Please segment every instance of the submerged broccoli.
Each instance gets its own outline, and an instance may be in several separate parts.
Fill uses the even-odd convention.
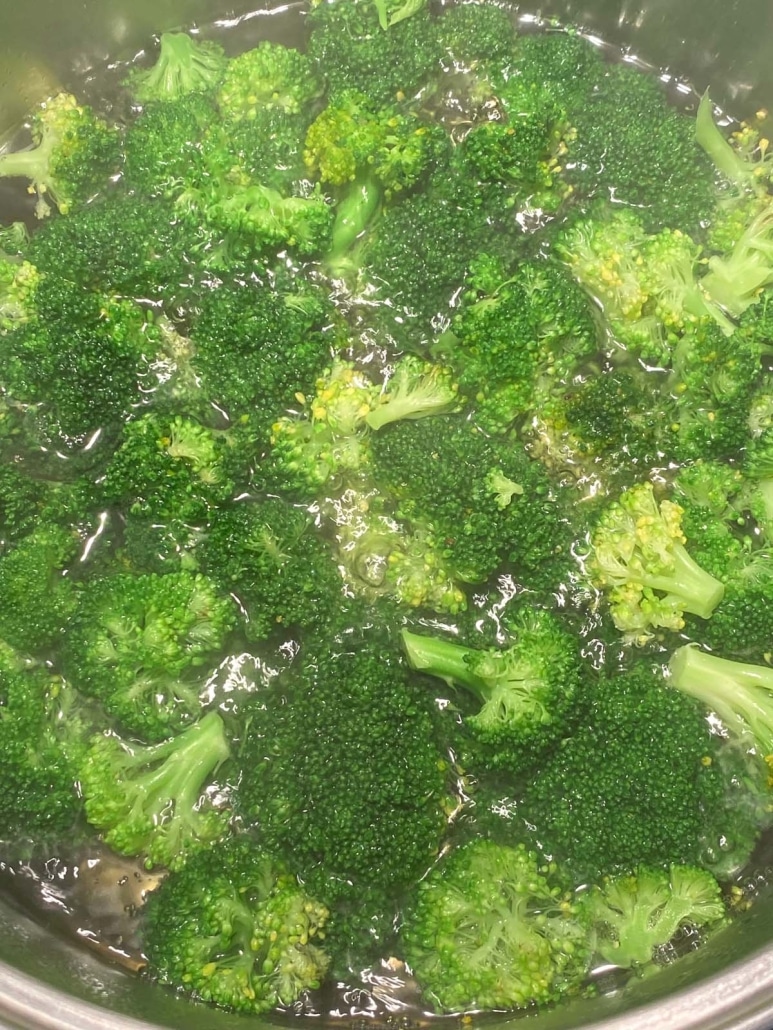
[[[710,873],[695,867],[672,864],[667,871],[655,868],[639,867],[635,872],[606,879],[601,886],[594,887],[581,901],[583,917],[589,920],[594,930],[594,948],[605,961],[623,967],[639,966],[652,962],[654,949],[666,945],[681,927],[714,928],[723,923],[725,911],[719,884]]]
[[[171,869],[180,868],[194,851],[206,848],[225,834],[228,824],[228,814],[211,806],[203,796],[211,780],[230,753],[221,718],[216,712],[210,712],[179,735],[149,746],[122,740],[111,732],[95,737],[79,768],[79,776],[87,820],[101,833],[106,843],[122,854],[143,856],[147,867],[162,865]]]
[[[126,84],[136,100],[143,104],[152,101],[173,101],[191,93],[211,91],[218,85],[226,69],[227,61],[223,49],[217,43],[196,39],[185,32],[165,32],[160,37],[160,49],[154,65],[148,69],[135,67],[127,78]]]
[[[554,1002],[581,986],[590,958],[586,936],[571,900],[557,884],[553,868],[521,845],[511,848],[480,839],[450,853],[418,886],[418,900],[406,915],[401,935],[406,957],[430,1001],[444,1012],[484,1009],[528,1008],[537,1003]]]
[[[73,207],[86,201],[109,184],[110,177],[118,168],[119,136],[89,108],[80,104],[72,94],[60,93],[44,103],[34,117],[31,128],[34,146],[30,149],[0,154],[0,177],[23,177],[30,181],[30,192],[37,193],[36,216],[42,219],[51,213],[49,197],[63,215]]]
[[[517,773],[527,767],[545,750],[565,735],[582,686],[582,675],[577,642],[548,611],[532,610],[509,622],[506,629],[512,641],[507,648],[480,650],[443,639],[401,631],[410,667],[471,691],[482,704],[478,712],[464,718],[465,724],[487,748],[484,754],[493,767]]]
[[[637,483],[604,510],[592,535],[589,571],[592,582],[608,594],[614,624],[634,642],[643,642],[659,628],[678,630],[684,626],[684,613],[690,613],[708,619],[724,594],[724,585],[697,565],[684,547],[686,540],[681,528],[682,509],[669,499],[657,502],[652,483]]]
[[[241,835],[191,857],[183,869],[172,873],[148,899],[145,941],[150,974],[165,984],[226,1009],[255,1014],[295,1003],[305,990],[320,986],[330,962],[323,948],[328,911],[307,893],[281,863],[260,849],[251,838]]]

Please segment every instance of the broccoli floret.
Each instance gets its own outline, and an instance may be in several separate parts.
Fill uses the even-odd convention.
[[[149,197],[177,197],[185,190],[200,186],[207,171],[203,141],[211,125],[217,122],[218,114],[210,98],[194,92],[173,101],[164,100],[148,103],[127,128],[123,138],[124,160],[122,179],[127,188]]]
[[[227,65],[224,78],[216,97],[222,115],[227,121],[236,122],[253,119],[259,111],[272,107],[292,114],[305,109],[321,95],[323,87],[308,56],[293,48],[265,41],[230,60]]]
[[[547,89],[566,110],[571,124],[574,120],[576,111],[583,109],[596,85],[605,74],[606,66],[596,46],[571,29],[551,28],[539,32],[520,35],[516,41],[513,53],[513,68],[523,82]]]
[[[376,103],[392,103],[400,96],[415,96],[423,80],[436,70],[443,51],[425,1],[407,4],[365,0],[335,0],[314,4],[307,18],[311,30],[308,51],[320,74],[326,77],[329,97],[334,100],[343,90],[356,89],[365,93]],[[397,11],[410,12],[410,17],[394,18]]]
[[[228,814],[209,805],[203,796],[213,777],[230,754],[222,720],[216,712],[210,712],[179,735],[149,746],[122,740],[110,731],[94,738],[79,768],[79,776],[87,820],[99,831],[105,842],[121,854],[142,856],[148,869],[158,864],[171,869],[180,868],[195,851],[208,847],[227,832]]]
[[[722,807],[726,789],[713,760],[720,743],[696,703],[668,688],[661,670],[641,660],[628,669],[601,677],[593,688],[586,691],[587,710],[576,727],[545,760],[525,788],[517,812],[535,831],[540,844],[579,879],[597,881],[601,874],[634,869],[639,864],[698,863],[703,852],[707,820],[712,813],[721,812],[715,823],[726,822],[728,829],[736,825],[738,816]]]
[[[42,219],[51,213],[49,197],[63,215],[75,206],[83,203],[107,186],[118,165],[119,139],[117,132],[112,129],[89,108],[80,104],[72,94],[60,93],[44,103],[32,119],[31,130],[34,145],[31,149],[0,154],[0,177],[21,177],[30,180],[29,191],[37,194],[36,216]]]
[[[5,600],[0,610],[0,639],[23,653],[44,655],[55,649],[66,636],[66,625],[75,608],[74,585],[67,572],[77,559],[80,548],[79,538],[72,529],[51,525],[41,524],[0,558],[0,592]]]
[[[0,746],[4,755],[0,775],[0,837],[6,846],[33,837],[51,839],[73,834],[81,820],[82,802],[77,788],[79,760],[85,750],[91,727],[89,719],[74,690],[48,668],[26,661],[3,645],[0,657]]]
[[[759,666],[746,662],[729,660],[703,650],[697,645],[688,644],[677,649],[672,656],[669,665],[671,687],[698,700],[704,706],[718,716],[729,734],[754,747],[766,760],[773,755],[773,706],[770,701],[773,691],[773,671],[767,666]]]
[[[459,69],[472,70],[483,64],[484,70],[489,62],[499,61],[511,54],[516,37],[512,16],[509,11],[486,3],[470,3],[444,8],[436,24],[436,31],[445,53],[443,60],[452,70]]]
[[[8,256],[0,249],[0,335],[11,330],[30,319],[35,313],[35,298],[40,277],[36,267],[31,263],[16,256]]]
[[[233,421],[249,414],[267,429],[283,411],[298,404],[297,394],[310,395],[317,378],[329,363],[333,340],[331,308],[313,293],[281,293],[259,282],[250,281],[243,285],[225,283],[203,295],[200,311],[191,326],[190,338],[194,351],[192,367],[200,377],[203,391],[219,408],[226,410]]]
[[[308,641],[299,658],[282,680],[257,697],[247,720],[242,755],[245,762],[236,799],[239,814],[247,824],[256,824],[265,847],[279,851],[313,894],[330,906],[339,898],[356,899],[360,885],[393,893],[412,884],[429,867],[437,853],[445,822],[443,807],[447,763],[435,742],[431,699],[408,679],[397,648],[367,614],[355,607],[350,628]]]
[[[192,419],[149,412],[124,427],[121,443],[109,460],[99,486],[99,493],[106,503],[163,523],[177,522],[193,527],[204,525],[211,510],[234,494],[235,485],[229,474],[229,449],[233,437],[226,431],[211,430]]]
[[[191,93],[208,92],[216,88],[225,73],[227,61],[222,47],[217,43],[196,39],[184,32],[167,32],[160,35],[158,56],[152,68],[134,68],[127,78],[126,84],[135,99],[143,104],[155,101],[175,101]]]
[[[261,851],[249,837],[241,836],[192,856],[183,869],[172,873],[148,899],[145,941],[150,974],[163,983],[221,1007],[254,1014],[295,1003],[305,990],[320,986],[330,962],[322,948],[328,911],[311,897],[282,864]]]
[[[397,422],[378,431],[372,438],[374,480],[385,495],[395,497],[395,516],[425,529],[457,579],[472,583],[485,580],[503,561],[511,563],[527,583],[562,554],[568,554],[569,539],[561,499],[552,489],[542,464],[528,458],[520,442],[506,438],[492,442],[464,417],[449,415]]]
[[[672,864],[667,870],[639,866],[634,873],[607,878],[602,885],[593,888],[582,900],[583,914],[593,928],[595,950],[606,961],[625,968],[644,965],[652,961],[655,949],[666,945],[680,928],[715,929],[724,922],[725,910],[719,885],[711,873],[699,868]]]
[[[428,608],[436,612],[456,614],[466,608],[466,598],[443,551],[442,545],[425,526],[414,523],[406,525],[384,511],[383,499],[376,493],[348,488],[327,505],[327,515],[333,524],[339,563],[347,586],[358,596],[373,602],[390,598],[412,608]]]
[[[408,355],[397,362],[388,375],[377,405],[364,417],[370,429],[377,430],[390,423],[404,419],[415,419],[456,410],[459,405],[458,390],[449,370]]]
[[[511,848],[480,839],[452,852],[420,883],[416,905],[407,913],[402,934],[406,957],[421,984],[426,998],[442,1012],[526,1008],[538,1003],[554,1002],[578,988],[584,977],[590,957],[584,933],[571,899],[558,885],[554,867],[541,863],[536,853],[521,846]]]
[[[184,728],[199,716],[201,708],[200,695],[210,662],[214,662],[237,618],[233,600],[218,593],[213,583],[205,576],[185,571],[163,575],[116,574],[87,581],[81,586],[72,620],[62,649],[65,674],[85,694],[99,699],[126,731],[148,741],[159,741]]]
[[[238,599],[245,616],[244,632],[249,640],[261,640],[278,628],[325,626],[332,612],[343,600],[343,584],[329,545],[314,533],[310,513],[278,498],[268,498],[260,502],[247,500],[219,509],[210,520],[207,531],[196,552],[201,568]]]
[[[714,168],[695,140],[693,119],[670,103],[658,79],[622,63],[606,64],[585,101],[572,111],[572,123],[576,131],[564,162],[569,180],[579,192],[603,196],[638,209],[647,232],[657,231],[665,226],[690,234],[697,231],[711,216],[715,203]]]
[[[481,650],[445,639],[416,634],[404,629],[402,635],[409,663],[414,669],[470,691],[481,704],[480,709],[463,720],[477,739],[486,746],[486,756],[491,766],[517,773],[532,764],[540,754],[566,734],[582,683],[582,674],[577,643],[550,612],[532,608],[507,622],[509,646]]]
[[[724,590],[722,583],[698,566],[685,548],[686,539],[681,528],[682,508],[667,498],[658,503],[651,482],[637,484],[626,490],[602,512],[592,536],[588,568],[592,583],[607,594],[614,623],[632,642],[640,643],[650,638],[658,628],[681,630],[684,625],[684,613],[690,613],[707,620],[722,598]]]
[[[255,110],[254,117],[234,123],[210,124],[202,145],[205,167],[219,180],[245,185],[251,182],[276,190],[284,195],[297,193],[301,182],[307,175],[304,159],[304,140],[311,118],[311,112],[306,110],[293,114],[281,109],[268,106]]]

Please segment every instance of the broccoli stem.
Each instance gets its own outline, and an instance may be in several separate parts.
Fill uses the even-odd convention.
[[[403,628],[402,637],[409,663],[413,669],[444,680],[448,683],[466,688],[474,693],[483,701],[487,700],[492,688],[492,684],[473,673],[470,667],[470,658],[476,654],[473,649],[441,639],[414,634]]]
[[[344,277],[352,267],[353,260],[350,252],[359,236],[364,232],[380,206],[382,191],[377,179],[371,175],[364,175],[356,178],[347,189],[346,193],[337,205],[330,250],[325,262],[329,274],[334,278]]]
[[[678,598],[682,610],[707,620],[723,597],[725,588],[723,584],[700,567],[680,543],[674,542],[672,547],[673,569],[668,575],[662,576],[646,574],[646,570],[637,578],[644,587]]]
[[[717,714],[729,732],[742,737],[748,732],[764,756],[773,755],[773,669],[724,659],[702,650],[696,645],[685,645],[674,653],[669,664],[672,685],[677,689],[696,698]]]
[[[752,175],[752,170],[747,162],[739,156],[726,139],[714,121],[712,105],[707,90],[701,99],[696,116],[695,133],[696,142],[704,149],[720,173],[739,186],[748,186]]]

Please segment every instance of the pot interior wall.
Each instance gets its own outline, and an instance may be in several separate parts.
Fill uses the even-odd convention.
[[[574,23],[656,65],[673,70],[701,91],[711,82],[713,99],[740,116],[773,102],[773,4],[765,0],[546,0],[539,6],[522,5],[522,11]],[[195,1005],[108,965],[49,932],[0,900],[0,1027],[93,1030],[100,1026],[118,1030],[145,1025],[207,1030],[233,1030],[257,1023]],[[15,126],[29,108],[59,86],[77,81],[111,57],[129,58],[156,31],[243,15],[255,9],[246,2],[232,7],[216,0],[40,0],[34,5],[0,0],[0,137]],[[679,1030],[684,1028],[756,1030],[773,1025],[773,900],[770,896],[708,945],[651,980],[640,981],[624,992],[527,1019],[532,1030],[560,1030],[572,1026],[604,1026],[606,1030]],[[59,993],[50,995],[37,987],[40,982]],[[80,1006],[82,1000],[99,1008]]]

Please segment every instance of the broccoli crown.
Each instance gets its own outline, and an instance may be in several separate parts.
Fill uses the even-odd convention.
[[[35,315],[6,336],[0,366],[8,393],[17,401],[30,404],[45,397],[41,416],[52,429],[69,437],[83,437],[124,417],[131,405],[139,399],[139,380],[146,367],[144,352],[146,345],[144,313],[134,302],[104,296],[83,289],[54,275],[41,276],[35,292]]]
[[[254,118],[259,111],[268,108],[278,109],[293,114],[306,109],[322,92],[322,86],[309,57],[296,49],[264,41],[228,62],[223,80],[218,91],[217,99],[221,114],[228,121],[237,122]]]
[[[577,641],[558,621],[552,613],[538,609],[530,609],[510,618],[507,625],[508,647],[478,649],[444,639],[415,634],[404,629],[402,635],[409,663],[415,669],[470,691],[481,704],[478,710],[463,720],[476,738],[487,747],[483,759],[492,767],[518,773],[532,764],[542,752],[567,734],[583,681]]]
[[[320,74],[325,77],[329,96],[333,98],[348,89],[362,90],[376,103],[391,103],[399,96],[415,96],[423,80],[436,69],[443,51],[425,2],[398,4],[369,0],[334,0],[334,2],[316,4],[309,13],[308,22],[311,29],[308,51]],[[395,16],[399,7],[409,16],[397,20]]]
[[[708,812],[721,810],[724,786],[712,761],[718,746],[703,712],[690,699],[679,696],[649,664],[642,660],[624,672],[602,678],[587,695],[588,707],[578,726],[542,764],[538,775],[525,788],[521,813],[528,823],[536,827],[537,838],[550,854],[569,867],[575,876],[595,881],[602,873],[631,870],[641,863],[654,866],[699,861]]]
[[[150,412],[124,426],[122,442],[107,463],[99,491],[106,502],[121,507],[135,515],[141,514],[161,522],[177,520],[192,526],[204,525],[211,509],[228,499],[234,491],[234,483],[229,476],[229,437],[227,432],[210,430],[193,419]]]
[[[217,112],[210,97],[192,91],[173,101],[163,100],[149,102],[125,130],[123,141],[124,160],[121,178],[127,187],[146,196],[176,197],[185,189],[200,185],[205,172],[205,148],[201,143],[208,129],[217,119]]]
[[[305,891],[280,863],[259,849],[249,837],[240,836],[193,855],[183,869],[174,871],[148,899],[145,941],[150,973],[161,982],[227,1009],[254,1014],[296,1002],[305,990],[320,986],[329,963],[322,946],[328,911]]]
[[[56,648],[65,636],[67,623],[75,608],[74,582],[65,574],[78,556],[80,541],[71,528],[40,524],[0,558],[0,590],[4,599],[0,612],[0,639],[23,653],[43,655]]]
[[[486,579],[502,561],[511,562],[526,578],[556,557],[567,531],[562,525],[563,514],[560,502],[552,496],[544,467],[528,458],[517,440],[493,443],[463,417],[433,416],[416,421],[404,420],[385,427],[373,436],[374,476],[385,492],[396,498],[396,516],[424,526],[458,578],[471,583]]]
[[[568,113],[570,122],[574,122],[576,110],[584,108],[590,94],[604,74],[607,68],[597,48],[586,39],[570,29],[551,29],[545,32],[522,34],[517,38],[513,51],[512,69],[524,83],[533,84],[547,89],[559,103],[563,105]]]
[[[159,741],[190,723],[200,712],[199,696],[209,661],[214,661],[236,621],[234,601],[219,594],[212,582],[201,574],[181,572],[160,575],[117,574],[86,581],[79,590],[77,607],[62,651],[66,675],[86,694],[100,700],[126,731],[148,741]]]
[[[685,611],[707,620],[723,596],[724,588],[722,583],[698,566],[685,548],[686,539],[681,529],[682,508],[667,498],[658,503],[651,483],[645,482],[630,487],[604,509],[593,532],[588,567],[592,583],[608,595],[613,620],[617,628],[635,643],[647,640],[657,628],[679,630],[683,628]]]
[[[315,534],[307,511],[278,498],[270,497],[262,501],[242,500],[228,507],[221,507],[211,520],[203,540],[197,548],[197,556],[204,572],[209,574],[227,591],[238,596],[241,608],[246,614],[245,632],[250,640],[261,640],[278,628],[323,626],[343,599],[343,584],[329,545]]]
[[[773,754],[773,673],[768,666],[759,666],[746,662],[729,660],[707,652],[696,645],[689,644],[678,648],[673,654],[669,663],[671,687],[697,700],[708,709],[717,715],[729,733],[754,747],[766,758]]]
[[[122,740],[111,732],[95,736],[78,769],[87,820],[102,834],[106,843],[122,854],[143,856],[147,867],[161,865],[171,869],[180,868],[195,851],[209,846],[227,832],[228,814],[209,805],[203,796],[212,778],[230,754],[222,720],[216,712],[210,712],[179,735],[152,745]]]
[[[665,226],[689,233],[697,231],[712,213],[714,202],[714,169],[695,141],[694,120],[670,104],[661,85],[656,79],[626,65],[617,63],[607,65],[584,103],[572,111],[576,135],[570,144],[565,163],[569,179],[579,191],[589,191],[598,195],[614,195],[615,201],[639,208],[647,231]]]
[[[307,110],[293,114],[279,108],[263,106],[254,112],[253,117],[233,123],[210,124],[202,145],[205,165],[219,180],[245,184],[253,182],[286,194],[294,192],[298,182],[306,176],[304,157],[304,140],[311,117]]]
[[[27,663],[4,646],[0,658],[0,745],[3,755],[0,785],[2,796],[0,803],[0,837],[6,844],[31,836],[51,838],[71,834],[79,821],[82,805],[77,789],[78,761],[88,736],[88,725],[74,690],[46,668]]]
[[[580,985],[590,957],[572,900],[557,886],[552,866],[541,864],[537,854],[522,846],[508,847],[481,839],[453,851],[419,885],[417,902],[407,914],[401,935],[406,957],[432,1003],[445,1012],[479,1009],[527,1008],[537,1003],[553,1002]]]
[[[251,715],[241,753],[244,764],[237,799],[242,819],[255,825],[265,846],[279,850],[313,893],[329,904],[339,897],[355,897],[358,884],[392,892],[409,885],[428,868],[438,850],[445,820],[442,810],[446,763],[435,744],[431,701],[423,691],[409,682],[395,646],[371,620],[370,628],[356,629],[308,646],[287,675],[287,682],[260,696]]]
[[[485,3],[473,3],[444,8],[442,14],[435,24],[435,29],[444,52],[443,63],[455,68],[474,69],[483,61],[484,69],[488,62],[495,62],[507,57],[512,51],[516,36],[512,17],[507,10]]]
[[[432,533],[423,525],[401,523],[385,511],[381,498],[372,491],[365,493],[349,487],[330,506],[340,568],[346,584],[357,596],[373,602],[390,598],[412,608],[426,607],[436,612],[456,614],[466,608],[466,596],[454,578],[454,572]]]
[[[212,91],[220,82],[225,71],[227,60],[221,47],[214,42],[195,39],[185,32],[167,32],[160,35],[159,52],[152,68],[133,68],[125,82],[135,99],[143,104],[158,101],[172,102],[192,93]]]
[[[667,870],[642,866],[631,873],[607,878],[601,886],[596,886],[582,899],[583,914],[593,925],[595,949],[604,960],[625,968],[646,964],[652,960],[654,950],[667,944],[681,927],[705,928],[722,924],[725,915],[720,886],[710,872],[696,867],[672,864]]]
[[[205,295],[190,334],[194,350],[193,367],[200,374],[203,388],[211,400],[227,410],[232,419],[251,413],[268,427],[283,411],[297,404],[297,393],[310,393],[317,377],[330,361],[331,334],[324,329],[330,314],[327,305],[313,295],[283,294],[251,281],[248,285],[221,285]]]
[[[60,93],[43,103],[33,118],[31,128],[34,145],[31,149],[0,154],[0,177],[23,177],[29,179],[31,190],[37,193],[36,217],[43,218],[51,213],[49,197],[63,215],[77,205],[82,204],[107,186],[118,165],[119,135],[88,107],[80,104],[72,94]]]
[[[189,261],[198,247],[200,231],[192,234],[181,222],[171,201],[160,198],[152,199],[115,192],[62,218],[52,220],[35,233],[30,243],[29,258],[41,271],[59,275],[64,267],[69,278],[85,287],[132,297],[170,300],[191,275]]]
[[[358,174],[365,172],[372,174],[387,192],[402,191],[415,185],[446,139],[444,131],[439,127],[423,122],[414,111],[394,105],[381,108],[376,107],[365,94],[350,90],[341,94],[319,114],[307,132],[304,155],[307,167],[324,182],[339,186],[353,181]]]

